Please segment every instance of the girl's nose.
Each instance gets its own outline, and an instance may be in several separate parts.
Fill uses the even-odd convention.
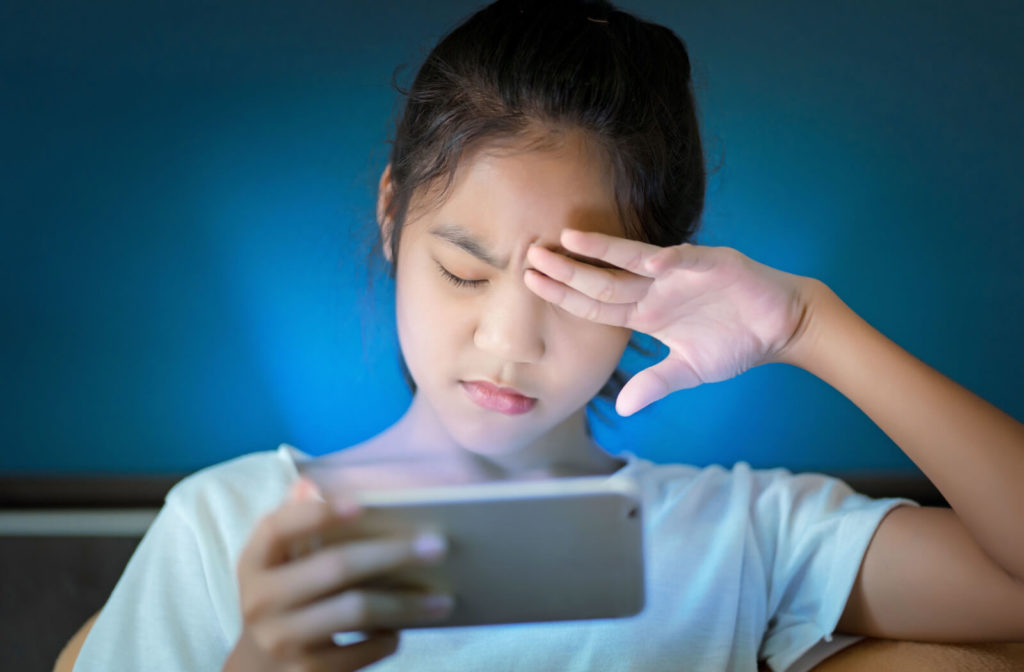
[[[524,286],[519,286],[503,292],[497,292],[488,300],[479,317],[474,339],[477,347],[503,361],[510,363],[535,363],[544,355],[544,346],[542,318],[545,301]]]

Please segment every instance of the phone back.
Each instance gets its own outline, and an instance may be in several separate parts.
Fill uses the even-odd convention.
[[[641,612],[645,603],[643,520],[641,500],[631,479],[583,477],[531,482],[424,488],[412,491],[363,492],[358,497],[365,509],[360,525],[361,532],[372,536],[435,529],[448,539],[449,552],[442,565],[405,569],[370,585],[449,592],[455,596],[455,608],[447,621],[409,627],[435,627],[627,617]]]

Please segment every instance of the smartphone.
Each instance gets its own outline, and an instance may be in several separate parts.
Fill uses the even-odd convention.
[[[321,545],[347,539],[436,531],[448,540],[448,554],[441,564],[408,568],[360,585],[364,586],[444,592],[455,596],[455,606],[448,619],[409,627],[441,627],[628,617],[642,612],[645,602],[645,584],[642,501],[636,483],[630,478],[574,477],[532,481],[450,485],[354,492],[353,496],[364,508],[361,518],[334,534],[321,537]]]

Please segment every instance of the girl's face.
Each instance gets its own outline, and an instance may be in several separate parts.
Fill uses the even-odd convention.
[[[400,347],[417,388],[453,441],[468,451],[494,457],[515,452],[538,440],[594,397],[614,371],[632,334],[631,330],[599,324],[575,316],[535,295],[523,281],[527,249],[534,243],[562,253],[559,234],[565,227],[624,236],[617,214],[611,177],[604,159],[590,152],[582,138],[569,135],[557,149],[511,152],[483,151],[462,158],[449,195],[439,208],[407,220],[400,243],[396,271],[396,318]],[[530,411],[512,415],[475,404],[462,382],[484,380],[537,399]],[[388,185],[386,172],[381,187]]]

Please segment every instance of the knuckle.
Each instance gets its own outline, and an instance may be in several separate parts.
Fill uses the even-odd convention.
[[[332,571],[336,579],[345,585],[353,578],[353,564],[343,548],[337,551],[332,563]]]
[[[659,266],[664,270],[678,265],[681,261],[681,255],[675,246],[666,246],[652,256],[650,261],[654,262],[655,265]]]
[[[589,304],[585,310],[584,317],[589,320],[596,321],[600,314],[600,305],[596,302],[594,302]]]
[[[368,594],[361,590],[351,590],[345,592],[342,597],[340,606],[342,611],[353,623],[365,625],[369,623],[372,616],[372,607],[371,600]]]
[[[614,298],[615,294],[614,287],[612,283],[606,283],[598,294],[597,298],[601,301],[606,302],[610,302]]]
[[[734,268],[744,267],[750,262],[749,258],[737,249],[730,248],[729,257]]]
[[[241,601],[241,611],[244,622],[254,622],[261,619],[268,611],[268,601],[263,590],[256,589],[252,591],[248,591]]]
[[[334,521],[334,516],[328,504],[324,502],[314,500],[308,503],[315,507],[312,515],[314,525],[318,528],[322,527]]]
[[[287,667],[288,672],[319,672],[325,668],[314,658],[307,656],[294,662]]]
[[[296,648],[287,633],[280,627],[267,626],[255,628],[253,637],[259,648],[265,652],[267,656],[276,661],[286,661],[292,656]]]
[[[575,280],[577,276],[577,270],[576,266],[572,263],[568,263],[565,270],[566,284],[571,284],[573,280]]]
[[[294,649],[290,639],[283,637],[279,637],[270,641],[266,650],[270,658],[279,661],[288,661]]]
[[[640,252],[636,252],[633,256],[625,266],[625,268],[632,269],[638,269],[642,267],[644,260],[644,255]]]
[[[274,513],[270,513],[262,517],[257,524],[255,532],[260,536],[269,539],[273,539],[276,535],[278,531],[278,526]]]

